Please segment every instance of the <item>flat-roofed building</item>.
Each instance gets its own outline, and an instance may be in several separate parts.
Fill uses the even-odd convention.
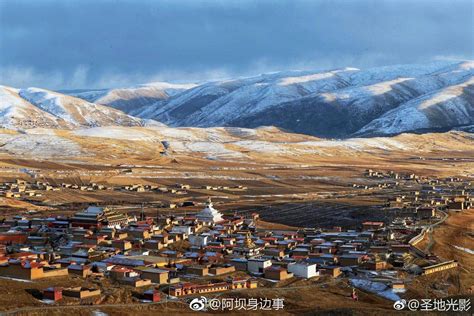
[[[153,268],[147,268],[143,269],[140,269],[140,277],[143,279],[147,279],[151,280],[151,282],[158,284],[167,284],[168,282],[169,276],[169,272],[168,270]]]
[[[288,264],[288,271],[292,273],[296,276],[306,278],[311,278],[317,276],[319,276],[319,272],[316,269],[316,264],[314,264],[303,262],[295,262],[297,263],[292,263]]]
[[[284,280],[293,277],[293,273],[290,273],[285,269],[281,267],[272,266],[270,267],[265,269],[264,274],[265,278],[273,280]]]
[[[249,258],[247,261],[247,270],[251,273],[264,273],[265,269],[269,268],[272,264],[272,261],[268,259],[258,258]]]

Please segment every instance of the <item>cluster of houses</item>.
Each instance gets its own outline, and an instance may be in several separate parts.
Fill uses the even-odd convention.
[[[88,184],[84,184],[78,185],[79,184],[63,183],[65,182],[61,183],[61,188],[71,189],[83,191],[91,191],[106,190],[110,190],[113,189],[109,187],[102,184],[98,184],[93,182]]]
[[[382,179],[387,178],[401,180],[415,180],[422,179],[425,177],[422,177],[413,173],[409,174],[401,174],[391,170],[387,172],[383,171],[377,171],[370,169],[365,170],[365,175],[370,178],[380,178]]]
[[[415,216],[428,218],[434,216],[434,209],[454,211],[459,211],[474,208],[474,196],[472,193],[472,183],[457,177],[439,178],[431,178],[414,174],[400,174],[393,171],[376,171],[369,169],[365,171],[365,176],[371,178],[385,179],[378,183],[369,185],[363,184],[353,184],[354,188],[372,189],[376,188],[389,189],[396,187],[401,187],[401,181],[405,181],[404,189],[405,193],[396,195],[390,194],[386,206],[390,208],[406,210],[406,216]],[[388,180],[388,179],[395,179],[400,181]]]
[[[34,183],[29,183],[23,180],[18,179],[14,182],[5,182],[0,185],[0,192],[6,197],[11,198],[34,197],[39,197],[43,195],[39,191],[45,190],[50,191],[57,189],[46,183],[45,182],[37,181]]]
[[[439,258],[425,254],[410,243],[419,236],[423,221],[439,218],[438,210],[443,206],[451,209],[453,205],[460,209],[472,207],[471,184],[450,186],[443,181],[434,183],[429,180],[420,191],[397,197],[386,205],[396,210],[394,217],[386,222],[365,221],[358,230],[343,230],[340,226],[329,229],[309,228],[291,231],[258,228],[258,214],[254,213],[247,216],[235,214],[224,214],[215,209],[210,198],[200,212],[183,216],[159,215],[155,218],[143,216],[139,219],[106,207],[91,206],[69,217],[33,218],[14,217],[0,221],[0,277],[29,280],[70,276],[85,278],[92,277],[107,278],[116,283],[134,287],[152,287],[146,294],[151,301],[160,300],[157,288],[172,296],[182,296],[240,289],[252,289],[268,282],[278,282],[293,278],[339,277],[355,275],[382,275],[386,272],[390,272],[384,280],[393,287],[404,287],[397,275],[402,273],[427,274],[458,267],[456,261],[444,262]],[[98,294],[95,289],[61,289],[52,287],[45,290],[45,296],[59,299],[63,296]],[[423,257],[425,264],[421,266],[413,266],[413,257]],[[444,199],[445,204],[427,203],[439,197]],[[371,176],[378,174],[371,171]]]
[[[30,182],[22,179],[17,179],[13,182],[5,182],[0,185],[0,194],[8,198],[27,199],[34,197],[42,197],[43,195],[41,191],[59,191],[63,189],[85,191],[98,191],[102,190],[117,191],[148,192],[173,194],[176,195],[186,195],[191,188],[189,184],[178,183],[171,186],[166,186],[142,184],[135,184],[115,187],[108,185],[100,184],[93,182],[85,184],[76,184],[63,182],[58,185],[43,181]],[[235,186],[219,186],[206,185],[193,188],[199,190],[201,189],[209,191],[220,191],[224,190],[231,191],[243,191],[247,190],[247,187],[239,185]]]
[[[164,186],[154,185],[147,185],[139,184],[129,185],[121,187],[122,190],[140,192],[154,192],[169,193],[179,195],[188,194],[188,190],[192,189],[191,185],[178,183],[173,186],[168,187]],[[220,186],[205,185],[193,188],[194,189],[202,189],[210,191],[221,191],[225,190],[232,191],[243,191],[247,190],[247,187],[241,185],[233,186]]]
[[[36,180],[37,181],[31,182],[21,179],[17,179],[13,182],[5,182],[0,185],[0,193],[9,198],[22,198],[27,199],[33,197],[40,197],[43,195],[41,191],[59,191],[62,189],[72,189],[84,191],[93,191],[111,189],[102,184],[92,183],[85,185],[72,184],[63,182],[59,185],[52,184],[48,182]]]
[[[188,188],[189,190],[191,186],[182,184],[177,184],[172,187],[170,187],[155,185],[133,184],[134,185],[129,185],[121,187],[121,189],[126,191],[145,192],[152,192],[169,193],[179,195],[188,194]]]
[[[420,190],[413,190],[406,194],[402,194],[396,195],[388,199],[386,207],[401,209],[409,214],[423,218],[428,218],[434,216],[434,210],[436,209],[444,211],[461,211],[474,208],[474,196],[471,192],[471,185],[462,183],[458,186],[449,186],[444,184],[434,185],[423,185]]]

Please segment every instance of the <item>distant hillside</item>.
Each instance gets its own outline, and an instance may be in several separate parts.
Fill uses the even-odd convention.
[[[1,127],[13,129],[25,129],[41,127],[44,128],[64,128],[68,129],[80,127],[90,127],[115,125],[122,126],[139,126],[148,124],[147,121],[127,115],[121,111],[105,106],[95,104],[70,96],[47,90],[37,88],[17,89],[0,85],[0,123]]]
[[[159,101],[167,99],[185,90],[186,90],[196,86],[193,84],[174,84],[163,82],[154,82],[156,83],[151,83],[128,88],[109,89],[73,92],[64,92],[91,102],[103,105],[107,105],[126,112],[132,112],[137,113],[141,111],[145,111],[147,106],[151,105]]]
[[[397,134],[403,132],[448,130],[452,128],[474,124],[474,101],[473,94],[474,62],[448,62],[444,61],[415,65],[396,65],[363,70],[348,68],[322,72],[296,71],[267,74],[249,78],[211,82],[188,87],[171,94],[156,96],[157,101],[152,103],[140,89],[130,90],[132,95],[141,95],[145,101],[128,102],[133,98],[120,98],[120,94],[110,92],[113,96],[113,102],[104,102],[103,96],[94,98],[96,102],[107,104],[122,109],[135,116],[153,119],[172,126],[206,127],[223,126],[245,127],[276,126],[288,131],[326,137],[347,137],[353,135],[364,136]],[[77,94],[85,98],[87,94]]]
[[[18,157],[31,157],[40,158],[63,157],[82,160],[101,160],[107,163],[129,162],[136,159],[141,163],[158,159],[170,160],[176,157],[184,157],[191,161],[195,159],[241,161],[259,161],[281,163],[288,162],[313,162],[317,159],[335,159],[339,157],[348,157],[353,160],[359,157],[379,157],[386,154],[414,157],[435,153],[433,157],[442,156],[449,157],[454,153],[468,156],[474,152],[474,135],[466,132],[452,131],[447,133],[403,134],[392,137],[354,138],[342,140],[329,140],[301,134],[287,133],[272,127],[253,129],[227,127],[213,128],[172,128],[164,126],[156,127],[136,127],[108,126],[106,127],[80,128],[72,130],[66,130],[39,128],[22,131],[13,131],[0,129],[0,152]]]

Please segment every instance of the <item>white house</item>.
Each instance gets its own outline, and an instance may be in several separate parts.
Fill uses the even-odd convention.
[[[201,246],[206,246],[208,243],[209,236],[207,235],[190,235],[189,238],[191,245],[200,247]]]
[[[288,264],[288,271],[292,273],[296,276],[305,278],[309,278],[317,276],[319,276],[319,271],[316,271],[316,264],[305,263],[301,262],[303,263],[292,263]]]
[[[268,259],[256,258],[249,258],[247,264],[247,270],[251,273],[264,273],[264,270],[272,265],[272,261]]]
[[[192,227],[182,225],[184,226],[173,226],[171,232],[176,233],[183,233],[187,235],[190,235],[192,232]]]

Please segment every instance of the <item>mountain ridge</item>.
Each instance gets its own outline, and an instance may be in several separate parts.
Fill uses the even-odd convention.
[[[228,126],[254,128],[260,126],[276,126],[289,131],[323,137],[347,138],[353,136],[392,135],[404,132],[428,131],[444,130],[474,123],[474,116],[471,111],[474,102],[470,94],[473,84],[471,80],[474,76],[474,61],[438,61],[430,63],[386,66],[366,69],[346,68],[324,71],[289,71],[264,74],[251,77],[214,81],[196,85],[149,105],[132,109],[128,113],[137,117],[153,119],[174,127],[205,127]],[[454,107],[446,102],[438,106],[438,114],[431,113],[427,119],[423,119],[418,126],[407,121],[400,125],[405,128],[391,129],[384,127],[390,125],[389,111],[397,112],[409,107],[417,108],[416,100],[422,100],[424,96],[435,96],[436,92],[446,88],[465,85],[466,96],[461,98],[461,104],[455,108],[463,108],[456,118],[446,114]],[[426,111],[411,111],[419,116],[424,116]],[[450,117],[444,123],[442,117]]]
[[[349,67],[324,71],[288,71],[263,74],[257,76],[213,81],[201,83],[177,84],[162,82],[149,83],[126,88],[102,89],[61,93],[38,88],[16,89],[0,85],[0,125],[6,128],[32,128],[39,127],[65,129],[102,126],[160,126],[164,124],[174,127],[229,127],[256,128],[262,126],[274,126],[289,132],[328,138],[339,138],[385,136],[409,132],[418,133],[449,130],[474,125],[474,61],[438,61],[424,64],[395,65],[365,69],[358,69]]]

